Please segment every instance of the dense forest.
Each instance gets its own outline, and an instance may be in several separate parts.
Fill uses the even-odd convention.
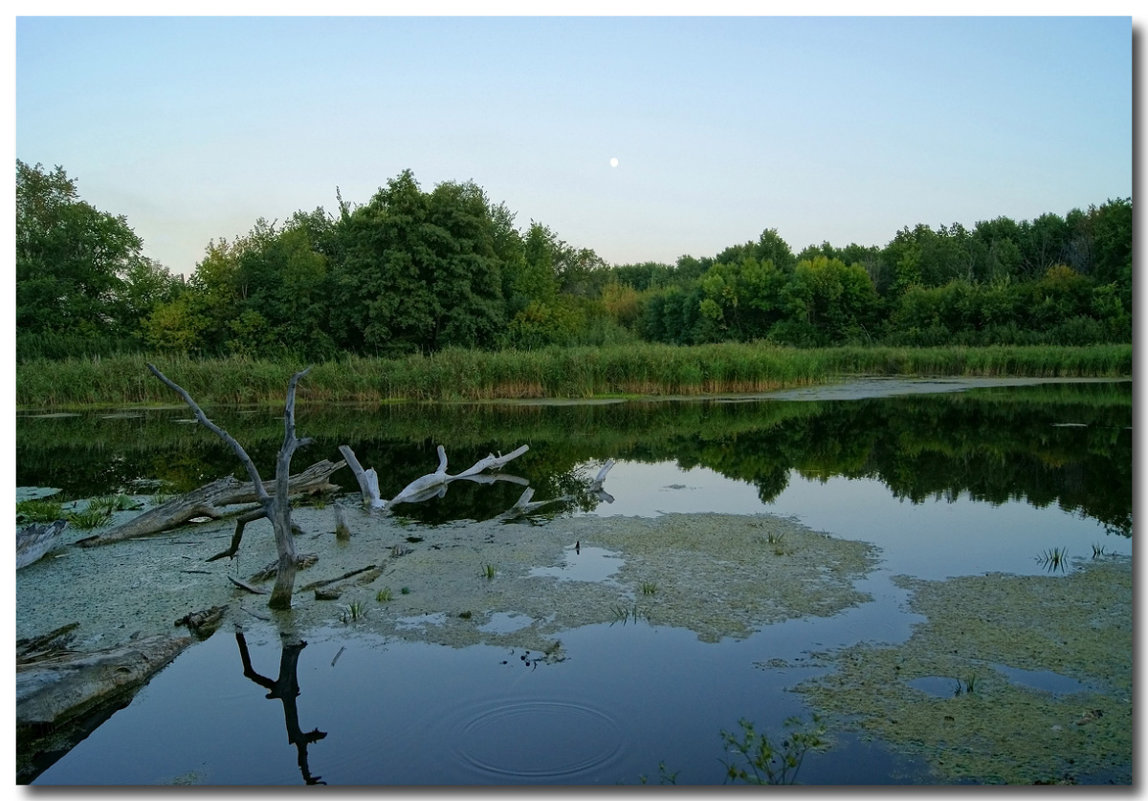
[[[394,356],[460,347],[490,350],[651,342],[673,344],[759,341],[803,347],[880,344],[901,346],[1131,343],[1133,211],[1130,197],[1023,222],[1000,217],[965,226],[917,224],[897,231],[885,246],[814,244],[795,254],[774,228],[710,257],[681,256],[676,263],[608,264],[591,249],[571,246],[540,221],[518,227],[515,213],[472,183],[444,182],[425,192],[408,169],[392,179],[364,204],[346,203],[336,191],[337,211],[298,211],[283,223],[259,219],[245,236],[210,241],[192,276],[178,276],[142,254],[143,244],[124,216],[98,210],[80,199],[76,183],[59,165],[51,171],[16,160],[16,304],[17,360],[140,352],[326,361],[344,354]]]

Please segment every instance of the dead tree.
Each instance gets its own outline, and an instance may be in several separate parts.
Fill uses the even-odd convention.
[[[277,457],[274,495],[268,492],[253,461],[240,444],[227,432],[211,421],[187,391],[169,379],[153,365],[149,363],[148,368],[160,380],[180,395],[194,413],[198,421],[228,444],[246,469],[256,491],[257,498],[273,526],[278,554],[278,571],[268,606],[275,609],[290,609],[296,568],[296,557],[294,539],[291,528],[289,490],[290,464],[295,450],[310,443],[312,438],[297,439],[295,432],[295,395],[298,382],[309,371],[310,367],[296,373],[289,379],[284,412],[284,440]]]

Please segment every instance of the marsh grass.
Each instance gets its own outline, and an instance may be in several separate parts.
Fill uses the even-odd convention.
[[[641,620],[649,621],[649,614],[639,608],[636,602],[631,606],[617,604],[611,607],[610,611],[613,618],[611,625],[618,623],[625,625],[629,623],[637,623]]]
[[[68,512],[65,516],[70,525],[78,529],[89,529],[101,527],[109,523],[112,517],[112,513],[106,509],[97,507],[78,511]]]
[[[350,603],[345,609],[341,617],[343,623],[358,621],[366,616],[366,604],[361,601],[357,600]]]
[[[16,507],[16,519],[18,523],[49,523],[65,517],[62,504],[57,501],[42,499],[31,499],[17,502]]]
[[[537,398],[578,398],[643,395],[693,395],[758,392],[808,385],[846,376],[1124,377],[1132,375],[1132,347],[1122,344],[1075,347],[1021,346],[902,348],[880,346],[803,349],[756,343],[727,343],[693,346],[676,346],[643,343],[625,346],[552,348],[527,351],[480,351],[452,348],[430,354],[387,359],[346,355],[314,366],[299,388],[300,402],[462,401]],[[19,407],[43,408],[127,404],[170,404],[170,391],[147,371],[147,356],[128,356],[31,361],[16,365],[16,398]],[[280,403],[289,378],[303,365],[237,356],[199,359],[180,356],[152,359],[203,404]]]
[[[1042,565],[1047,571],[1052,572],[1056,571],[1063,572],[1067,569],[1068,559],[1067,549],[1061,547],[1054,547],[1044,551],[1036,557],[1036,561]]]

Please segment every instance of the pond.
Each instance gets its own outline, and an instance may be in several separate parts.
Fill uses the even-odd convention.
[[[295,456],[296,471],[350,445],[362,465],[376,469],[385,499],[437,466],[436,445],[444,446],[453,473],[487,455],[529,446],[493,483],[456,481],[441,496],[383,513],[363,510],[350,469],[332,475],[340,493],[295,509],[300,552],[318,552],[319,562],[298,574],[294,610],[278,615],[234,584],[275,558],[267,521],[249,524],[237,559],[205,562],[230,541],[234,520],[207,522],[98,548],[64,547],[17,574],[17,637],[33,636],[77,619],[86,645],[117,643],[136,633],[176,633],[172,620],[215,603],[229,605],[225,625],[186,650],[81,742],[36,758],[19,780],[40,785],[543,785],[715,784],[750,780],[810,784],[1131,783],[1132,383],[1128,382],[871,382],[770,396],[582,403],[398,404],[369,407],[310,404],[301,386],[297,427],[315,441]],[[17,486],[55,488],[66,502],[123,491],[149,504],[148,494],[186,492],[225,474],[247,478],[227,448],[175,403],[170,408],[17,415]],[[269,474],[283,434],[280,411],[263,407],[208,409]],[[535,501],[556,500],[527,518],[502,518],[528,486]],[[328,602],[301,586],[356,572]],[[341,509],[351,538],[336,543],[333,521]],[[585,487],[611,459],[602,493]],[[747,759],[764,745],[773,749],[773,761]]]

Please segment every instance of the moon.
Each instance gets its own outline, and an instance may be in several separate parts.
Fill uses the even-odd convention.
[[[614,168],[618,167],[619,161],[617,157],[611,157],[609,161],[610,167]]]

